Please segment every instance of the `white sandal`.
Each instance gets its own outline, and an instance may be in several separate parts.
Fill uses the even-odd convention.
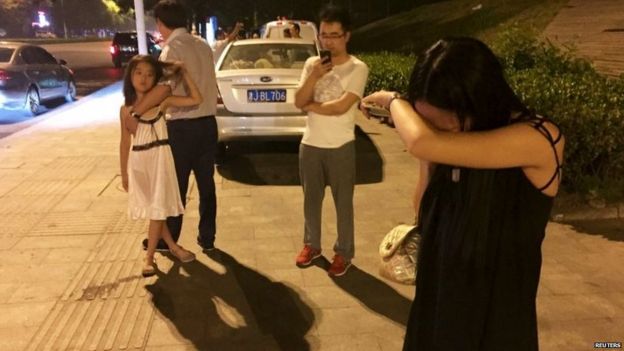
[[[156,264],[154,260],[150,261],[149,263],[146,259],[143,266],[142,271],[142,273],[141,271],[143,277],[150,277],[156,274]]]
[[[179,259],[182,263],[186,263],[194,261],[196,258],[195,254],[183,248],[180,245],[178,250],[171,250],[172,254]]]

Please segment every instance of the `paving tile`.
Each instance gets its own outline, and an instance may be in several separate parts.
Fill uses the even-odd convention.
[[[37,302],[56,301],[63,295],[69,281],[65,281],[65,284],[58,281],[36,281],[38,282],[23,283],[15,290],[8,302],[9,303],[18,303]]]
[[[55,236],[53,237],[26,237],[19,240],[13,247],[13,249],[24,250],[24,249],[57,248],[92,248],[98,241],[98,236]]]
[[[0,241],[0,250],[4,251],[5,250],[10,250],[14,248],[17,243],[22,239],[18,237],[13,237],[15,238],[4,238],[1,240]]]
[[[0,267],[0,274],[3,278],[4,282],[14,283],[15,282],[24,283],[33,282],[31,283],[55,281],[59,283],[63,283],[69,281],[73,276],[80,269],[80,265],[68,263],[70,264],[29,265],[20,265],[4,266]]]
[[[616,318],[624,313],[621,307],[617,304],[610,300],[605,296],[597,294],[578,294],[576,295],[564,295],[542,296],[537,300],[537,308],[541,317],[549,321],[560,321],[587,320],[605,318]]]
[[[341,290],[336,290],[336,286],[312,286],[304,289],[308,302],[312,302],[317,308],[326,309],[345,307],[352,307],[359,306],[360,304],[359,300],[355,298],[351,295]]]
[[[37,328],[31,327],[20,327],[16,328],[14,327],[12,328],[0,328],[0,350],[7,351],[21,351],[25,349],[29,343],[29,342],[37,330]]]
[[[347,334],[356,330],[360,333],[373,333],[382,325],[386,323],[384,319],[380,316],[368,313],[363,313],[365,310],[361,307],[343,307],[339,308],[328,308],[322,309],[322,323],[317,326],[319,336]]]
[[[20,283],[10,283],[2,282],[4,283],[0,283],[0,304],[2,304],[8,302],[11,297],[15,292],[16,290],[20,285]]]
[[[26,303],[4,304],[2,306],[3,313],[0,313],[0,329],[20,327],[26,328],[37,327],[43,322],[47,315],[52,309],[56,301],[49,301],[47,302],[32,302]]]
[[[304,287],[323,286],[330,286],[335,285],[329,276],[328,276],[326,268],[320,267],[315,265],[311,265],[311,266],[301,269],[302,274],[304,283]],[[327,268],[330,262],[326,261]]]
[[[303,287],[303,277],[300,269],[296,267],[292,268],[278,269],[273,269],[269,271],[263,272],[267,277],[274,281],[279,282],[285,283],[289,284],[289,286],[298,288],[298,289]]]
[[[311,336],[307,338],[311,345],[311,350],[334,351],[350,351],[354,350],[363,351],[379,351],[383,350],[376,335],[372,334],[358,333],[353,333],[354,334],[333,335]]]
[[[44,264],[55,263],[83,263],[86,259],[92,252],[90,249],[74,248],[56,248],[54,249],[49,249],[46,256],[44,257],[43,262]]]
[[[6,266],[25,265],[37,265],[41,263],[49,253],[49,249],[33,249],[17,250],[15,249],[10,251],[10,254],[4,255],[0,261],[0,267]]]

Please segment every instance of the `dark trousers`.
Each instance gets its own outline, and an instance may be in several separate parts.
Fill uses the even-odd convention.
[[[193,171],[198,189],[199,197],[199,207],[200,217],[197,240],[202,245],[209,246],[214,243],[216,230],[216,199],[214,179],[214,163],[218,137],[216,121],[213,115],[196,119],[174,120],[167,122],[169,142],[172,151],[181,198],[184,206],[186,206],[186,197],[190,174]],[[182,227],[183,215],[167,218],[167,224],[174,241],[178,241]]]

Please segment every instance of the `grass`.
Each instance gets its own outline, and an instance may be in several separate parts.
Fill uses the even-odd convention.
[[[539,33],[547,26],[557,13],[569,1],[565,0],[484,0],[479,1],[471,0],[450,0],[416,7],[412,10],[365,25],[355,30],[351,42],[351,50],[358,52],[365,52],[386,50],[410,53],[419,52],[428,47],[444,36],[472,36],[490,42],[501,28],[513,24],[517,25],[524,29]]]

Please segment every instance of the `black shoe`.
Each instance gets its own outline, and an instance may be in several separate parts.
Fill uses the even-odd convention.
[[[169,248],[167,244],[162,240],[158,240],[160,241],[157,243],[156,251],[161,252],[169,252]],[[142,242],[142,244],[143,250],[147,250],[148,239],[144,239]]]
[[[215,250],[216,249],[214,245],[214,243],[209,244],[205,244],[201,242],[198,239],[197,243],[202,249],[203,252],[210,252]]]

